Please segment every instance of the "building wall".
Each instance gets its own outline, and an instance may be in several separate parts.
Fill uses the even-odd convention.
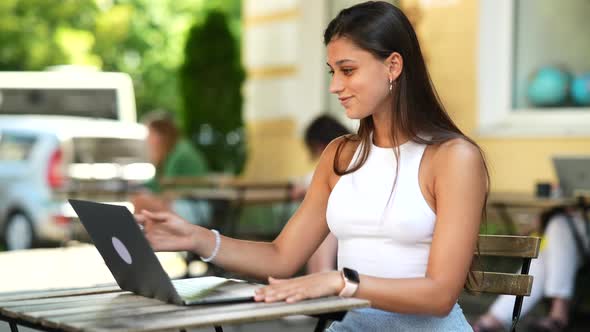
[[[478,137],[477,132],[478,117],[477,100],[478,13],[478,0],[401,0],[402,8],[407,11],[416,12],[419,18],[416,29],[427,60],[433,81],[448,111],[462,129],[480,143],[486,154],[491,171],[492,183],[492,190],[503,191],[533,192],[536,181],[557,181],[552,167],[551,156],[555,154],[590,154],[590,138],[500,138]]]
[[[302,139],[304,128],[319,114],[329,111],[336,114],[342,110],[330,110],[327,69],[325,62],[325,48],[323,44],[323,32],[332,12],[361,1],[355,0],[243,0],[243,35],[242,48],[247,75],[247,79],[244,89],[245,103],[244,108],[249,149],[249,156],[244,173],[244,177],[255,179],[288,179],[305,174],[312,170],[314,165],[307,153]]]
[[[319,24],[316,20],[321,20],[321,11],[312,14],[296,0],[244,0],[243,5],[243,37],[242,46],[244,63],[247,71],[247,79],[244,89],[245,103],[244,107],[249,153],[244,173],[245,177],[252,179],[288,179],[294,176],[305,174],[312,166],[302,141],[299,137],[298,129],[307,118],[310,111],[319,109],[321,102],[318,85],[309,65],[305,65],[307,58],[321,56],[321,44],[302,38],[302,34],[311,26]],[[310,82],[306,85],[300,83]]]
[[[339,9],[355,2],[348,0],[244,0],[244,37],[243,48],[248,75],[245,91],[246,103],[245,108],[250,154],[245,173],[246,177],[261,179],[286,179],[306,173],[313,167],[302,142],[302,130],[314,116],[326,110],[334,114],[342,113],[328,94],[324,47],[321,39],[326,23]],[[492,177],[492,190],[532,192],[537,181],[556,181],[550,158],[554,154],[590,154],[590,140],[585,138],[494,138],[478,136],[477,81],[478,34],[478,0],[403,0],[399,3],[415,25],[434,83],[448,111],[462,129],[480,143],[486,153]]]

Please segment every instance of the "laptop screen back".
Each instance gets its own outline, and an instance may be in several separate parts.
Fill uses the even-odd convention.
[[[563,195],[566,197],[571,197],[578,191],[590,191],[590,156],[553,156],[553,162]]]
[[[156,298],[166,302],[181,304],[182,301],[174,289],[170,280],[129,210],[123,206],[111,205],[79,200],[68,200],[78,215],[81,221],[121,289],[129,291],[148,297]]]

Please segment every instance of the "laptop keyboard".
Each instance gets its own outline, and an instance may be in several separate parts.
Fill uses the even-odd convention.
[[[180,297],[185,298],[193,298],[208,293],[216,288],[221,285],[229,281],[228,279],[216,277],[210,276],[212,277],[201,277],[185,279],[172,280],[173,285]]]

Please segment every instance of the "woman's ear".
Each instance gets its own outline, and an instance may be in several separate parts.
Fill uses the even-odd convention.
[[[385,61],[385,65],[387,66],[388,70],[389,79],[392,81],[396,81],[403,69],[403,60],[402,56],[398,53],[397,52],[393,52]]]

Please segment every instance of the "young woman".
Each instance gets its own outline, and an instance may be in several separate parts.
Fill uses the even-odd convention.
[[[349,118],[361,120],[357,135],[336,138],[323,152],[308,191],[300,207],[275,240],[269,243],[244,241],[218,236],[217,232],[189,224],[173,214],[144,211],[137,217],[154,249],[163,251],[190,250],[228,270],[268,280],[269,285],[258,290],[254,299],[268,302],[281,301],[292,302],[329,295],[352,296],[369,300],[373,308],[350,311],[342,322],[332,323],[330,331],[350,331],[385,330],[472,331],[456,302],[465,282],[475,248],[488,185],[487,170],[480,149],[455,126],[438,100],[429,78],[416,36],[408,20],[400,10],[386,2],[366,2],[341,11],[326,29],[324,39],[327,49],[327,63],[333,75],[329,91],[338,96]],[[290,278],[309,258],[330,231],[338,238],[338,270]]]

